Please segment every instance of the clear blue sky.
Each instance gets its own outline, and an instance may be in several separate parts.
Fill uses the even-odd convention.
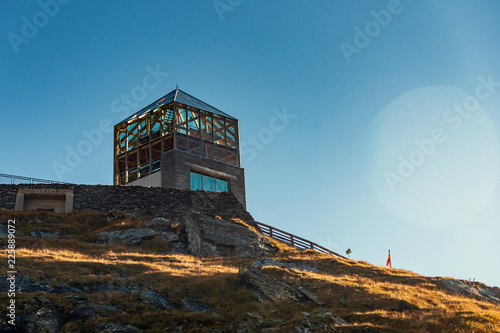
[[[343,254],[350,247],[353,258],[384,266],[390,248],[394,266],[427,275],[471,278],[500,287],[500,201],[499,170],[500,86],[498,1],[355,1],[204,1],[66,1],[3,1],[0,17],[0,106],[2,123],[0,172],[76,183],[97,184],[112,183],[112,135],[99,129],[100,123],[115,123],[174,89],[177,82],[180,88],[239,119],[243,166],[246,170],[248,209],[256,219],[317,242]],[[69,149],[85,153],[80,160],[66,161]],[[87,145],[85,133],[94,133],[94,143]],[[290,118],[274,120],[286,111]]]

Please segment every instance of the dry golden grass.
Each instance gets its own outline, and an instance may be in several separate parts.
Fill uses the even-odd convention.
[[[127,313],[113,318],[116,322],[138,326],[143,330],[158,331],[181,324],[189,331],[200,332],[208,328],[223,328],[248,319],[245,313],[250,312],[261,315],[266,323],[284,319],[287,323],[281,327],[283,331],[291,331],[304,320],[303,311],[312,313],[311,322],[316,320],[315,314],[328,311],[350,322],[348,327],[335,327],[346,332],[369,330],[387,332],[500,332],[500,304],[458,295],[446,290],[439,282],[440,278],[427,277],[408,271],[375,266],[365,262],[333,257],[312,251],[300,251],[270,238],[280,251],[273,257],[282,261],[307,264],[318,268],[318,273],[274,267],[263,268],[265,273],[295,287],[301,286],[315,294],[326,305],[321,308],[312,302],[261,303],[256,301],[249,287],[242,283],[238,275],[239,269],[250,265],[253,259],[201,257],[167,254],[166,249],[152,240],[134,247],[115,244],[100,246],[91,243],[97,232],[141,226],[144,222],[123,220],[107,221],[101,213],[78,213],[66,217],[55,214],[0,211],[0,223],[9,214],[23,222],[21,228],[25,233],[39,226],[35,219],[43,217],[46,222],[41,226],[49,231],[64,227],[67,232],[76,236],[69,239],[45,239],[17,238],[16,267],[20,274],[28,275],[34,280],[49,280],[51,285],[60,282],[68,282],[78,286],[106,284],[142,284],[151,286],[174,302],[190,297],[216,309],[221,315],[196,313],[174,310],[163,311],[160,316],[155,308],[138,303],[137,295],[113,294],[88,294],[89,299],[94,302],[114,305],[124,309]],[[86,331],[105,319],[98,319],[92,322],[67,324],[66,331]],[[66,312],[75,304],[63,295],[46,294],[55,303],[62,304]],[[6,262],[7,250],[0,250],[0,260]],[[410,310],[399,309],[402,301],[414,308]],[[29,293],[20,295],[19,301],[35,296]],[[0,303],[5,301],[5,295],[0,295]],[[242,221],[233,221],[252,228]],[[5,310],[0,309],[0,315],[4,315]]]
[[[67,249],[63,250],[46,248],[44,249],[19,249],[16,254],[19,259],[19,269],[21,270],[26,267],[22,262],[28,262],[35,267],[37,263],[43,264],[40,266],[57,263],[63,272],[68,267],[73,267],[70,263],[93,264],[100,264],[119,267],[123,270],[127,271],[129,266],[138,266],[142,267],[142,273],[146,274],[151,273],[164,273],[174,276],[191,276],[225,274],[234,274],[238,272],[238,268],[229,264],[224,264],[224,260],[215,258],[209,259],[186,255],[169,255],[151,254],[135,252],[120,252],[108,251],[101,254],[103,255],[90,255]],[[1,250],[2,257],[7,257],[7,250]],[[73,270],[70,274],[74,274]]]

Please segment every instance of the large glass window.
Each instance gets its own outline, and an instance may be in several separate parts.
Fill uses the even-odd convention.
[[[216,191],[219,192],[227,192],[228,190],[228,184],[226,180],[218,179],[216,179]]]
[[[137,169],[138,165],[137,156],[137,151],[136,149],[129,152],[128,152],[127,156],[128,166],[127,164],[128,174],[128,181],[132,181],[137,179]]]
[[[149,142],[149,137],[148,124],[149,120],[145,118],[149,116],[148,114],[147,116],[139,120],[139,144],[141,145]]]
[[[215,191],[215,178],[206,175],[202,175],[203,181],[203,190],[213,192]]]
[[[139,177],[145,176],[145,175],[149,174],[150,170],[149,147],[149,145],[145,145],[139,148]]]
[[[191,190],[202,190],[202,175],[198,173],[195,172],[191,172],[190,174]]]
[[[200,111],[200,123],[201,139],[208,142],[212,143],[213,139],[212,138],[212,117],[210,113],[205,113],[207,112]]]
[[[227,147],[231,148],[236,149],[236,136],[237,138],[236,130],[236,126],[235,121],[232,121],[228,119],[226,119],[226,141]]]
[[[127,143],[126,136],[126,126],[122,126],[119,128],[115,129],[115,134],[116,154],[120,154],[125,152]]]
[[[199,112],[196,108],[188,107],[187,116],[188,114],[188,134],[189,136],[198,138],[199,136],[200,129],[199,118]]]
[[[219,116],[218,116],[214,114],[213,117],[213,135],[214,143],[220,145],[225,146],[225,122],[223,117]]]
[[[183,134],[187,134],[186,123],[186,108],[180,104],[176,107],[175,114],[175,122],[176,132]]]
[[[162,135],[167,135],[173,132],[173,121],[174,117],[173,106],[174,105],[170,104],[163,109],[164,113],[162,124],[163,124]]]
[[[151,140],[153,140],[161,136],[161,130],[163,118],[163,112],[161,109],[157,109],[151,113],[150,117],[150,126]]]
[[[137,122],[135,122],[133,123],[128,125],[127,132],[128,130],[127,142],[128,140],[128,150],[130,150],[136,147],[137,145],[138,130],[138,126]]]
[[[217,178],[204,174],[192,171],[190,173],[190,178],[191,190],[202,190],[212,192],[228,192],[228,184],[227,180]]]
[[[152,163],[151,172],[157,171],[161,166],[161,152],[162,154],[161,147],[161,139],[154,141],[151,144],[151,149]]]

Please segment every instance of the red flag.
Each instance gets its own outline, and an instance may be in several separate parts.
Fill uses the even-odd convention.
[[[392,268],[391,258],[390,254],[390,250],[389,249],[388,259],[387,257],[386,267]]]

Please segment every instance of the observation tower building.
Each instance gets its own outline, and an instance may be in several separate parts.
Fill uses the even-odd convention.
[[[240,165],[240,156],[238,120],[226,113],[176,88],[176,89],[122,121],[114,126],[114,185],[132,185],[158,187],[215,192],[232,192],[241,203],[246,207],[244,170]]]

